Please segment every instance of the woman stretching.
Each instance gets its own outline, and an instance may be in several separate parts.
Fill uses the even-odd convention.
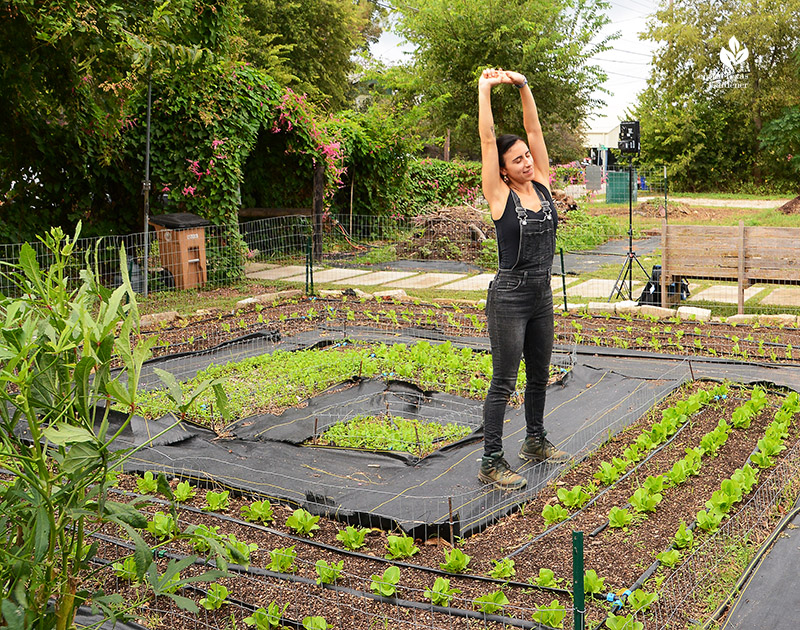
[[[563,462],[570,458],[569,454],[556,448],[546,437],[544,426],[544,409],[554,331],[553,304],[550,282],[558,216],[549,188],[549,161],[535,102],[525,76],[517,72],[487,68],[479,80],[479,129],[482,157],[482,189],[489,206],[496,229],[499,258],[499,269],[488,290],[486,309],[493,367],[493,375],[484,406],[485,449],[478,477],[481,482],[494,484],[498,488],[512,490],[526,487],[526,479],[512,469],[504,457],[502,438],[504,417],[508,400],[515,390],[521,356],[525,358],[526,382],[524,400],[526,437],[518,455],[525,460]],[[498,84],[509,84],[518,88],[522,99],[523,121],[528,142],[512,134],[495,137],[491,107],[491,89]]]

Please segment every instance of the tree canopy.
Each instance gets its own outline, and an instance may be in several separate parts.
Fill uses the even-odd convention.
[[[414,91],[416,102],[433,104],[430,131],[440,135],[448,128],[452,129],[454,147],[466,151],[477,151],[477,78],[485,67],[501,67],[520,71],[526,75],[536,99],[551,156],[556,160],[578,157],[567,153],[576,146],[574,140],[593,105],[592,91],[606,79],[601,69],[587,61],[592,55],[608,48],[611,38],[599,36],[601,29],[609,21],[604,11],[609,5],[602,0],[408,0],[396,6],[401,15],[399,30],[416,47],[413,64],[406,69],[411,76],[402,89]],[[522,125],[521,110],[516,92],[499,90],[492,96],[497,130],[520,133]]]
[[[785,146],[779,151],[780,141],[764,142],[764,132],[774,128],[771,122],[786,114],[786,124],[792,123],[791,108],[800,104],[800,81],[795,54],[800,44],[800,0],[789,0],[769,7],[760,0],[675,0],[672,5],[657,12],[645,37],[661,44],[654,55],[652,75],[633,112],[641,121],[643,158],[648,162],[668,164],[673,181],[682,188],[720,187],[731,189],[765,185],[771,188],[790,186],[790,166]]]

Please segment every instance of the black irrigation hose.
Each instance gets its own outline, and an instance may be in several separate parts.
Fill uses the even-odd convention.
[[[287,539],[296,543],[316,547],[339,554],[370,561],[375,561],[400,567],[430,573],[435,575],[509,586],[517,588],[532,589],[557,594],[572,596],[572,592],[566,589],[551,587],[544,587],[530,583],[499,579],[486,576],[471,574],[456,574],[432,567],[394,560],[337,547],[308,538],[296,536],[260,524],[245,521],[219,513],[212,513],[189,506],[181,506],[182,510],[198,514],[212,514],[216,519],[248,527]],[[169,501],[148,496],[149,502],[165,505],[172,505]],[[116,493],[141,497],[142,495],[111,489]]]
[[[415,609],[462,618],[479,619],[487,623],[491,622],[528,630],[549,630],[546,626],[536,623],[510,617],[457,608],[439,606],[416,601],[383,596],[333,584],[321,584],[323,588],[361,598],[371,599],[386,604]],[[228,565],[228,570],[239,574],[273,578],[289,582],[308,585],[318,585],[315,579],[280,573],[254,567],[245,567],[232,563]],[[134,551],[135,546],[127,542],[94,532],[92,536],[102,541]],[[159,557],[177,560],[184,560],[188,556],[167,552],[159,553]],[[249,610],[256,610],[252,605],[229,598],[226,599]],[[193,564],[216,567],[216,562],[198,559]],[[183,586],[186,588],[205,594],[208,592],[196,587]],[[289,621],[290,625],[300,628],[301,624]],[[99,563],[110,565],[109,561],[97,559]]]

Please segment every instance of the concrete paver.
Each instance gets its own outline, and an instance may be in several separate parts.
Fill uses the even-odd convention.
[[[738,303],[738,290],[736,286],[730,285],[714,285],[703,290],[696,294],[690,296],[688,301],[709,301],[735,304]],[[762,291],[764,287],[754,286],[745,289],[744,294],[744,299],[748,300]]]
[[[391,282],[391,286],[401,288],[406,288],[419,289],[428,288],[466,278],[465,274],[451,273],[423,273],[416,276],[409,278]]]
[[[370,272],[364,275],[357,276],[350,278],[334,281],[333,284],[348,284],[362,286],[380,285],[389,283],[417,274],[414,272],[404,272],[381,271],[377,272]]]
[[[769,305],[800,306],[800,287],[780,287],[775,289],[760,301],[762,304]]]
[[[365,270],[345,268],[331,268],[320,271],[314,271],[314,283],[328,283],[343,280],[370,273],[369,271]],[[284,279],[288,281],[294,281],[305,282],[305,271],[304,273]]]
[[[494,277],[495,273],[486,273],[470,277],[451,283],[440,286],[439,289],[444,290],[464,291],[469,290],[484,291],[488,289],[489,283]]]
[[[247,278],[270,280],[283,279],[300,274],[305,274],[305,265],[288,265],[290,266],[274,267],[247,274]],[[315,275],[317,273],[315,269]]]

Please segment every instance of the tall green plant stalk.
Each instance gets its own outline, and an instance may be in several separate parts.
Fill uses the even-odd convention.
[[[123,284],[113,292],[103,287],[88,262],[77,279],[69,274],[80,225],[73,239],[55,227],[42,240],[52,264],[43,270],[31,245],[22,246],[18,264],[3,263],[2,274],[13,283],[15,297],[0,296],[0,465],[12,473],[11,481],[0,482],[0,614],[9,629],[66,630],[72,626],[76,608],[88,601],[114,619],[124,607],[121,598],[82,590],[79,575],[96,571],[90,563],[97,550],[97,542],[87,546],[86,525],[113,522],[126,530],[136,544],[137,573],[155,575],[150,550],[135,530],[144,526],[147,520],[132,506],[107,500],[110,470],[118,469],[132,453],[113,450],[114,440],[123,432],[136,408],[136,394],[142,363],[148,358],[153,340],[132,342],[132,335],[138,331],[139,314],[122,252]],[[128,417],[117,427],[108,422],[111,404],[118,404],[128,410]],[[112,359],[122,364],[118,372],[112,375]]]

